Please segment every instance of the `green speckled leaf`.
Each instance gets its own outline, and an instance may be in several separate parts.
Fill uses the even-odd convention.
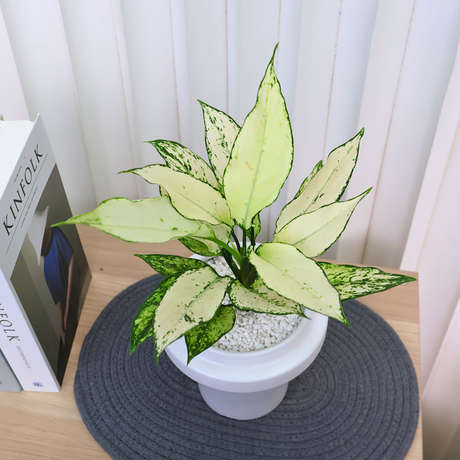
[[[221,186],[210,166],[200,157],[187,148],[176,142],[165,140],[156,140],[147,142],[154,146],[170,168],[176,171],[188,174],[197,179],[210,185],[220,191]]]
[[[229,116],[223,112],[212,107],[199,100],[202,108],[205,127],[205,139],[208,155],[211,165],[218,180],[222,183],[224,171],[228,163],[235,139],[240,129],[237,123]]]
[[[336,289],[331,285],[323,271],[315,261],[306,257],[297,249],[289,244],[281,243],[265,243],[258,247],[256,251],[250,254],[250,261],[256,268],[259,276],[265,285],[279,294],[304,306],[308,309],[339,320],[345,324],[349,324],[344,315]]]
[[[260,232],[261,230],[261,226],[260,213],[259,213],[255,215],[252,222],[252,226],[254,229],[254,237],[256,238]]]
[[[232,278],[228,277],[219,277],[211,267],[207,266],[200,269],[186,272],[179,276],[175,282],[164,295],[159,306],[155,309],[153,322],[155,349],[157,364],[161,354],[168,345],[184,335],[189,330],[210,320],[220,305],[226,293],[227,287]]]
[[[187,248],[191,251],[195,253],[203,256],[210,257],[215,255],[219,255],[222,249],[215,244],[213,245],[216,246],[216,253],[208,249],[208,245],[203,242],[192,237],[183,237],[178,240]],[[205,243],[211,243],[210,241]]]
[[[161,254],[133,254],[140,258],[161,275],[166,278],[172,275],[179,275],[189,270],[196,270],[207,266],[207,264],[199,259],[195,259],[173,255]]]
[[[304,180],[295,196],[296,199],[303,191],[323,166],[323,162],[321,159],[315,166],[309,176]]]
[[[140,306],[132,323],[130,341],[130,354],[132,354],[139,345],[153,336],[153,319],[154,313],[168,289],[175,282],[179,275],[172,275],[161,282],[158,286],[155,291],[150,294],[144,302]]]
[[[223,183],[224,191],[231,214],[240,227],[246,229],[250,228],[255,215],[275,201],[292,167],[293,155],[293,140],[289,118],[279,82],[275,74],[273,55],[259,88],[256,104],[254,108],[247,117],[235,141],[229,162],[224,173]]]
[[[186,238],[185,243],[181,240],[186,247],[198,254],[208,256],[220,255],[222,252],[222,247],[218,245],[215,242],[205,239],[209,237],[216,238],[225,243],[229,242],[229,235],[231,228],[223,223],[219,225],[204,225],[196,232],[185,237]],[[198,251],[191,249],[191,247],[195,247]]]
[[[338,265],[326,262],[318,262],[325,273],[330,282],[339,293],[341,301],[348,300],[379,292],[384,291],[402,284],[417,280],[409,276],[387,273],[372,267],[359,267],[351,265]]]
[[[339,202],[324,206],[317,210],[300,216],[294,219],[282,228],[279,232],[274,234],[274,242],[288,243],[297,248],[307,257],[315,257],[321,254],[325,251],[337,240],[344,230],[357,204],[369,193],[371,188],[359,196],[347,201]]]
[[[201,325],[195,327],[185,333],[185,338],[188,354],[188,365],[192,359],[210,347],[234,327],[236,315],[231,305],[229,306],[220,306],[212,319]]]
[[[283,208],[278,218],[276,226],[277,232],[293,219],[302,214],[314,211],[325,205],[335,202],[341,197],[347,186],[357,160],[359,151],[359,145],[364,132],[364,128],[353,138],[346,143],[333,150],[329,155],[326,164],[321,168],[317,172],[305,186],[300,194],[296,195],[296,197]]]
[[[270,289],[258,279],[253,284],[250,289],[245,287],[237,280],[231,285],[230,297],[235,306],[241,310],[247,310],[260,313],[279,315],[296,314],[301,316],[305,316],[302,310],[301,305],[280,295],[276,292]]]
[[[203,224],[183,217],[171,204],[169,198],[165,197],[149,198],[142,200],[133,201],[123,198],[114,198],[103,201],[97,208],[85,214],[75,216],[57,225],[72,224],[86,224],[125,241],[134,242],[161,243],[197,232]]]
[[[225,223],[231,226],[235,225],[230,216],[230,212],[226,202],[221,193],[209,185],[187,174],[175,171],[164,165],[152,165],[141,168],[135,169],[125,172],[131,172],[140,176],[150,183],[155,183],[160,185],[165,188],[169,195],[172,204],[180,214],[187,218],[197,220],[201,220],[214,225]]]

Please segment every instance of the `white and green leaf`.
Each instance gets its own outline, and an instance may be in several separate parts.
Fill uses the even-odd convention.
[[[161,254],[134,254],[135,256],[140,258],[146,262],[149,266],[165,278],[174,275],[179,275],[189,270],[195,270],[206,267],[206,263],[198,259],[183,257],[175,255]]]
[[[210,163],[219,182],[222,183],[224,171],[228,163],[235,139],[240,129],[237,123],[227,114],[208,105],[199,100],[202,108],[205,127],[205,141]]]
[[[213,345],[222,337],[233,328],[236,320],[236,315],[232,306],[221,306],[217,310],[214,316],[210,320],[203,324],[195,327],[185,333],[185,338],[188,355],[187,365],[192,359]]]
[[[293,155],[293,140],[289,118],[280,85],[275,74],[273,56],[269,64],[264,77],[260,85],[256,103],[254,108],[247,117],[234,143],[230,159],[224,173],[223,182],[224,192],[233,218],[242,228],[247,229],[251,227],[254,216],[275,201],[292,167]]]
[[[246,288],[238,281],[233,281],[229,295],[233,303],[238,309],[260,313],[279,315],[296,314],[300,316],[305,316],[302,310],[302,306],[295,302],[280,295],[276,292],[266,286],[259,278],[253,284],[250,288]]]
[[[344,230],[357,204],[369,193],[371,188],[359,196],[347,201],[339,202],[324,206],[318,210],[299,216],[295,218],[274,235],[274,242],[287,243],[299,249],[306,257],[315,257],[321,254],[325,251],[337,240]]]
[[[196,254],[204,256],[209,257],[221,254],[221,248],[217,244],[210,242],[206,241],[206,243],[192,237],[187,236],[179,239],[179,241],[188,249]],[[213,249],[209,249],[209,245],[213,245],[214,247]]]
[[[230,216],[230,212],[226,202],[221,193],[209,185],[187,174],[175,171],[164,165],[151,165],[143,168],[134,169],[126,172],[131,172],[140,176],[150,183],[158,184],[165,188],[170,198],[172,204],[180,214],[189,219],[204,221],[213,225],[224,223],[233,227],[233,222]]]
[[[158,363],[160,355],[168,345],[184,335],[189,330],[210,320],[216,312],[225,296],[227,287],[232,278],[228,277],[219,277],[211,267],[207,266],[198,270],[188,271],[179,276],[174,284],[170,286],[154,313],[153,325],[156,357]]]
[[[176,171],[188,174],[196,179],[214,187],[215,189],[220,190],[221,186],[210,166],[200,157],[184,146],[174,141],[162,140],[155,140],[153,141],[148,141],[148,143],[154,146],[170,168]]]
[[[278,218],[276,226],[277,231],[281,230],[284,226],[299,215],[314,211],[325,205],[330,204],[340,199],[346,188],[355,166],[358,157],[360,141],[364,133],[364,128],[353,138],[346,143],[333,150],[329,155],[327,161],[308,182],[300,193],[290,202],[283,209]]]
[[[123,198],[114,198],[103,201],[98,207],[88,213],[75,216],[64,222],[54,225],[75,224],[86,224],[125,241],[134,242],[161,243],[197,232],[203,224],[186,218],[179,214],[171,204],[170,199],[166,196],[133,201]]]
[[[315,166],[313,169],[310,174],[302,183],[294,198],[297,198],[303,191],[308,185],[310,182],[316,175],[323,166],[323,162],[321,159]]]
[[[222,254],[222,247],[209,239],[210,238],[219,240],[224,243],[228,243],[229,239],[229,235],[231,231],[230,227],[224,224],[218,225],[204,225],[196,232],[187,237],[186,243],[195,247],[202,250],[202,252],[193,251],[203,255],[210,256]],[[199,246],[195,244],[195,242],[199,244]],[[190,242],[191,239],[194,242]]]
[[[254,238],[256,238],[260,232],[261,230],[261,224],[260,213],[259,213],[255,215],[252,222],[252,227],[254,230]]]
[[[339,295],[335,288],[331,285],[323,271],[315,261],[304,256],[297,248],[285,243],[265,243],[258,247],[257,251],[250,254],[250,262],[255,266],[260,277],[265,285],[280,295],[300,304],[311,310],[336,319],[344,323],[349,324],[343,312],[340,302]]]
[[[388,273],[386,273],[374,267],[359,267],[351,265],[338,265],[327,262],[319,262],[320,267],[323,269],[329,281],[339,293],[341,301],[348,300],[387,290],[402,284],[417,280],[410,276]]]
[[[150,294],[144,301],[139,308],[133,321],[131,326],[130,345],[130,354],[132,354],[139,345],[153,336],[153,319],[155,311],[167,291],[174,283],[180,275],[180,274],[170,276],[162,281],[158,286],[155,291]]]

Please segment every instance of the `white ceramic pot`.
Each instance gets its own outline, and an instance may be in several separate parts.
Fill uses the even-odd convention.
[[[211,347],[196,357],[187,366],[187,351],[184,337],[167,346],[166,352],[174,364],[186,375],[198,383],[201,394],[206,403],[216,412],[227,417],[242,420],[254,419],[267,414],[277,407],[285,396],[289,382],[307,369],[317,356],[323,344],[326,334],[328,318],[311,311],[306,312],[310,320],[302,318],[298,326],[284,341],[265,349],[249,352],[230,352]],[[211,258],[194,255],[194,258],[206,261]]]
[[[166,352],[174,364],[186,375],[197,382],[203,398],[208,405],[219,414],[233,419],[246,420],[257,418],[267,414],[277,407],[285,396],[289,382],[307,369],[317,356],[323,344],[326,334],[328,317],[308,311],[311,320],[302,319],[297,328],[283,341],[269,348],[251,352],[230,352],[211,347],[193,359],[188,366],[185,339],[181,338],[167,347]]]

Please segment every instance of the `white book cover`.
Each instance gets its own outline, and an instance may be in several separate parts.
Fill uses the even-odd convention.
[[[23,390],[17,379],[3,355],[0,350],[0,392],[4,391],[13,392],[19,392]]]
[[[86,293],[90,280],[90,273],[77,231],[74,226],[54,228],[52,224],[66,220],[72,215],[47,135],[40,117],[34,122],[22,121],[0,121],[0,347],[24,390],[35,391],[56,392],[60,389],[73,340]]]

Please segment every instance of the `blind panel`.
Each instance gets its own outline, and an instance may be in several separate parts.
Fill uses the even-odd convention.
[[[212,0],[201,0],[186,3],[187,44],[189,77],[191,142],[188,147],[207,161],[207,155],[204,140],[204,127],[201,107],[197,100],[198,99],[220,110],[227,112],[228,73],[227,68],[228,57],[227,52],[227,31],[226,2],[216,2]]]
[[[84,212],[96,206],[92,172],[88,160],[85,143],[82,133],[71,67],[61,14],[57,0],[45,0],[39,3],[28,0],[15,1],[9,0],[1,0],[1,6],[30,118],[34,120],[38,113],[42,114],[43,121],[52,145],[72,210],[76,214]]]
[[[389,267],[399,267],[401,261],[434,136],[443,100],[452,70],[459,38],[460,27],[460,2],[453,0],[444,0],[435,4],[429,0],[418,0],[416,6],[409,37],[403,70],[400,77],[399,88],[386,143],[385,151],[368,234],[363,263],[367,264],[371,263]],[[398,228],[397,233],[388,230]]]
[[[131,141],[120,62],[111,0],[98,1],[84,0],[77,3],[64,1],[60,3],[78,99],[81,121],[94,179],[94,186],[98,202],[114,196],[122,196],[133,199],[138,197],[134,176],[129,174],[116,175],[120,171],[131,169],[135,166],[131,146]]]
[[[29,120],[29,117],[19,77],[16,67],[6,27],[1,9],[0,10],[0,61],[2,64],[2,70],[0,73],[0,111],[3,115],[5,120]]]
[[[164,139],[180,140],[173,41],[172,32],[172,21],[170,4],[168,0],[160,0],[156,2],[145,0],[134,2],[122,0],[121,5],[133,100],[133,113],[136,130],[133,134],[134,144],[139,146],[139,163],[135,165],[140,167],[150,164],[163,162],[153,146],[142,143],[147,140]],[[141,197],[158,195],[158,187],[140,180]]]
[[[389,0],[379,3],[373,31],[358,125],[365,127],[366,132],[361,144],[361,154],[353,175],[348,187],[347,196],[354,197],[370,187],[374,187],[373,191],[359,204],[348,224],[347,231],[341,236],[336,259],[350,263],[360,263],[363,257],[369,224],[374,204],[375,192],[378,187],[380,169],[385,152],[388,134],[390,127],[397,94],[400,76],[403,69],[406,50],[406,43],[410,32],[415,1],[407,1]]]

